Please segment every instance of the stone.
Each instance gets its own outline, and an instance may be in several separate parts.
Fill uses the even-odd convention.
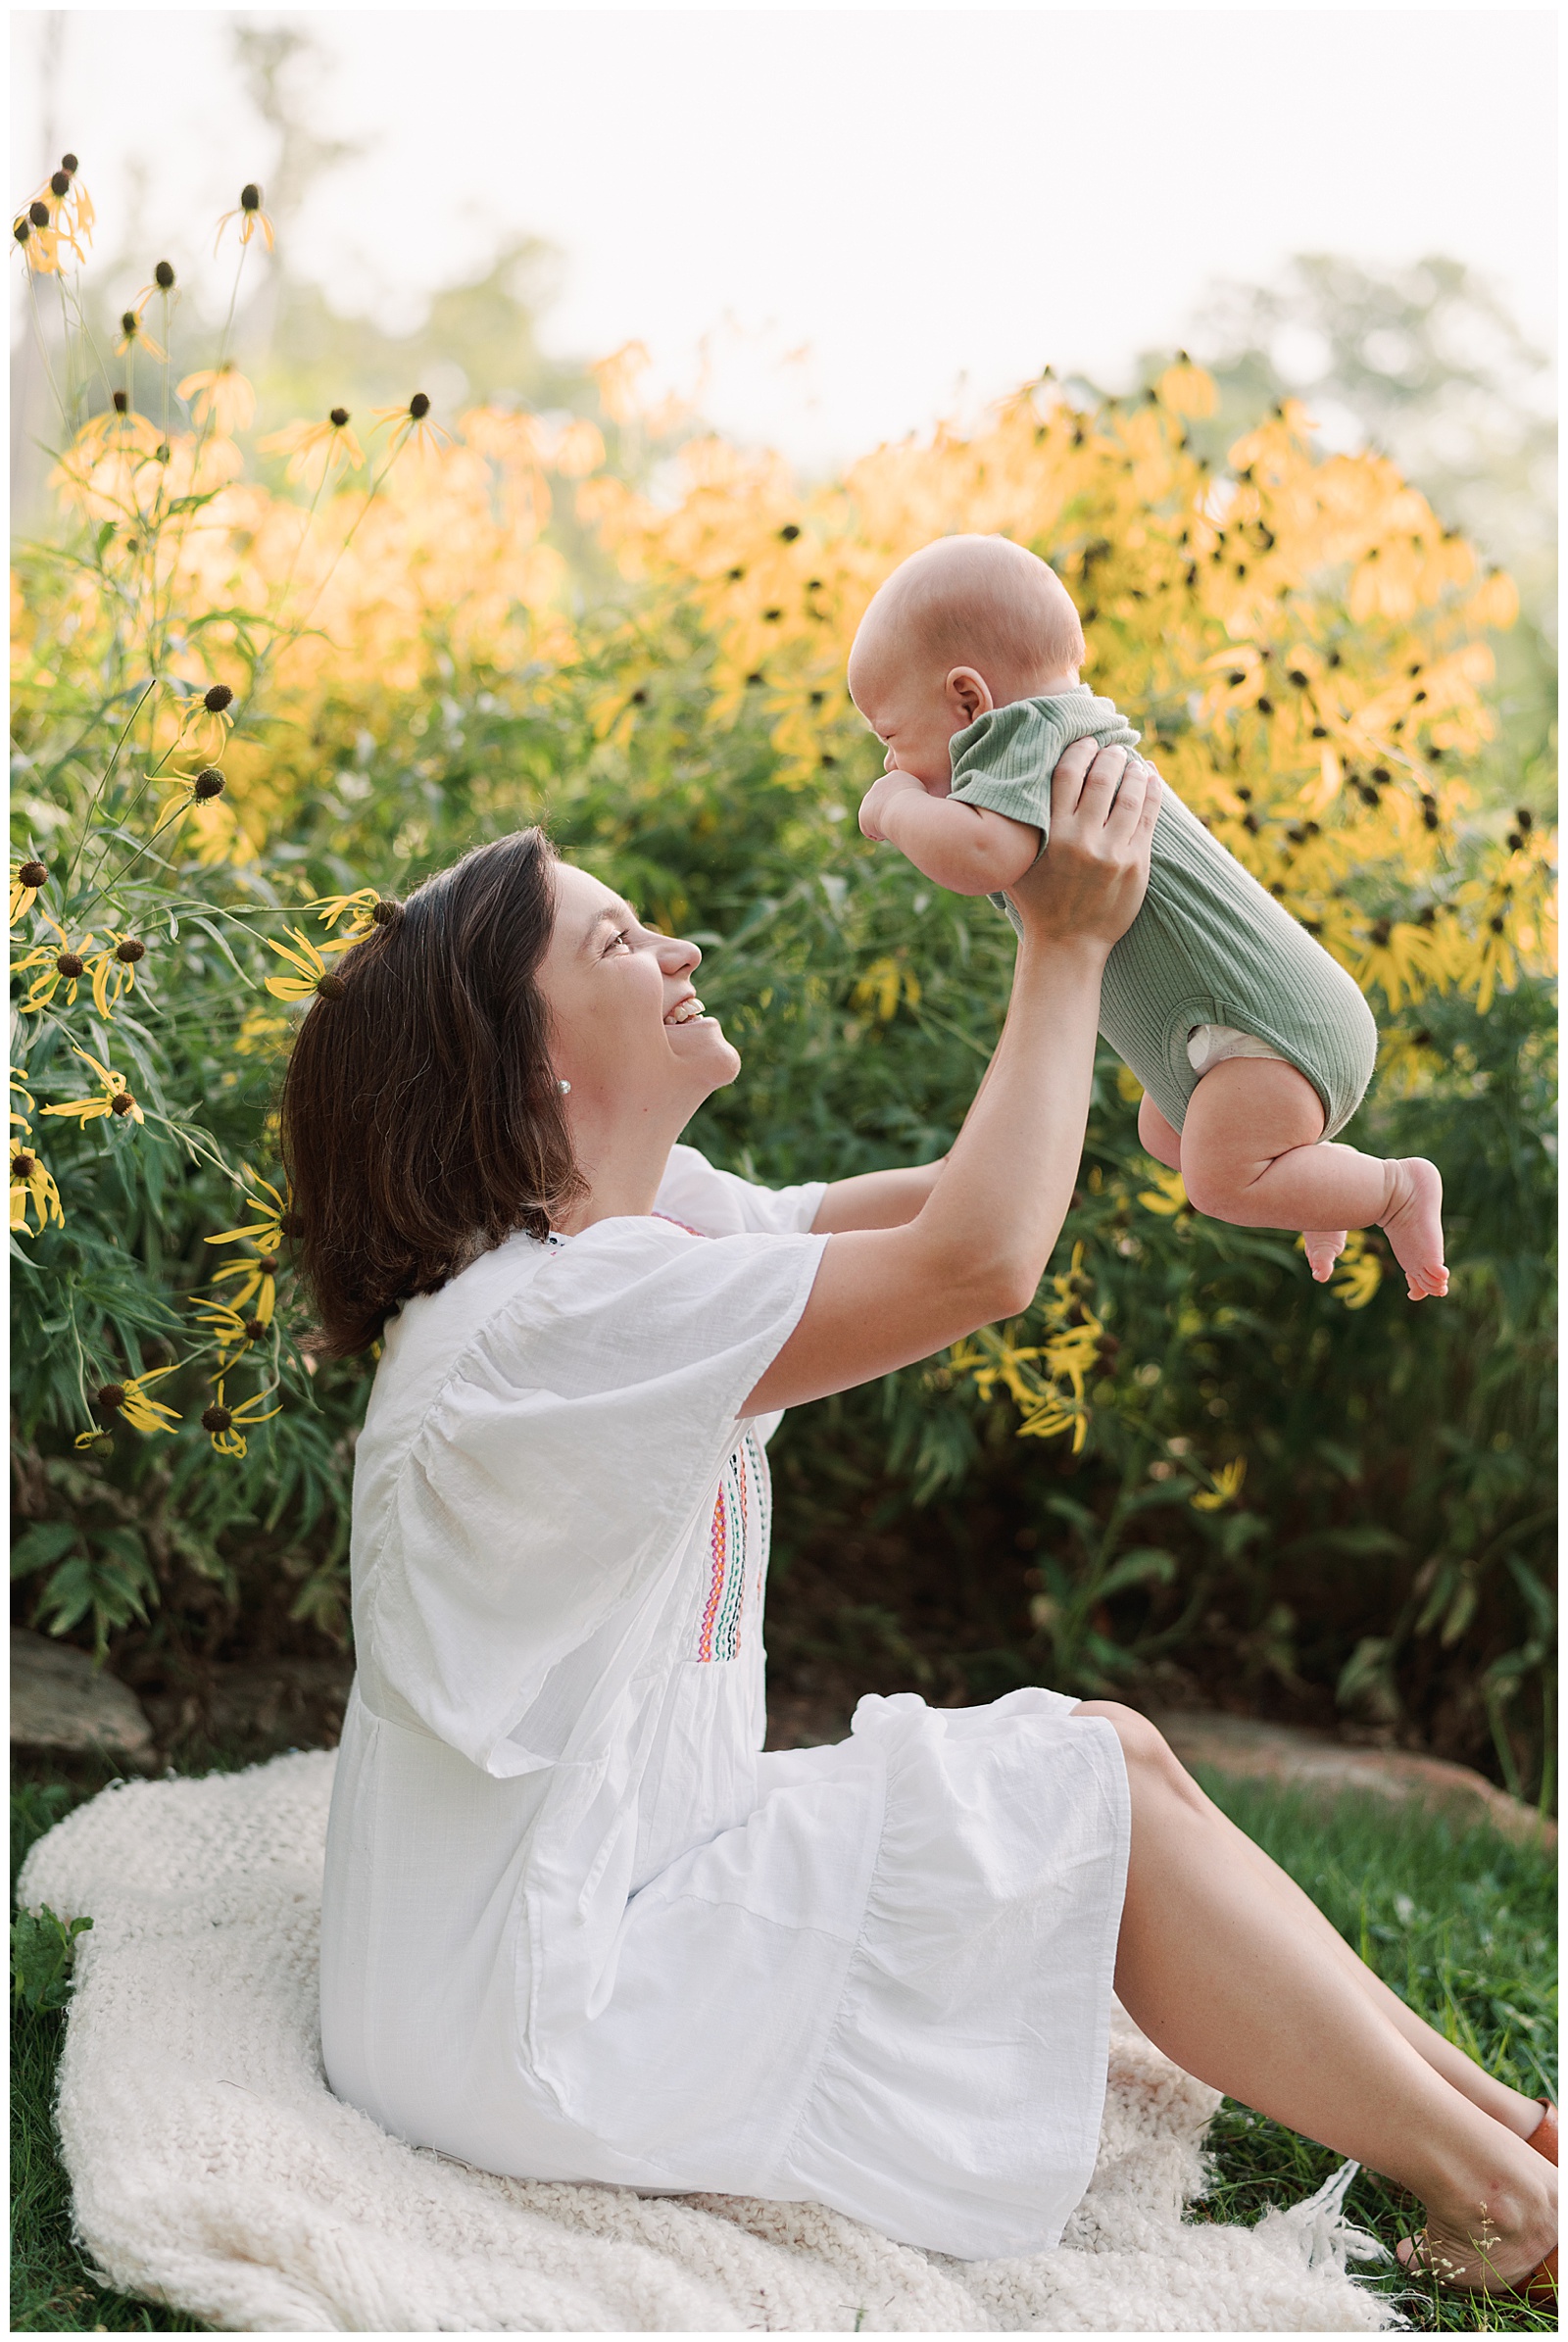
[[[1356,1791],[1396,1803],[1413,1799],[1425,1806],[1446,1809],[1459,1821],[1488,1821],[1514,1841],[1536,1840],[1548,1850],[1556,1845],[1556,1825],[1466,1766],[1411,1752],[1344,1744],[1327,1733],[1210,1711],[1151,1708],[1149,1714],[1182,1763],[1190,1768],[1207,1767],[1233,1776],[1267,1780],[1338,1793]]]
[[[143,1771],[155,1769],[158,1761],[151,1725],[135,1694],[114,1676],[95,1667],[89,1655],[71,1645],[14,1627],[11,1632],[10,1736],[13,1746],[61,1754],[99,1753]]]

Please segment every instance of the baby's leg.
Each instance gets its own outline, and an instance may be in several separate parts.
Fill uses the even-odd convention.
[[[1138,1120],[1139,1143],[1151,1156],[1168,1168],[1181,1171],[1181,1138],[1146,1093],[1141,1101]]]
[[[1297,1069],[1280,1061],[1235,1058],[1218,1063],[1200,1080],[1189,1103],[1181,1139],[1181,1166],[1189,1199],[1203,1214],[1237,1225],[1321,1230],[1382,1226],[1407,1278],[1411,1299],[1443,1294],[1448,1284],[1443,1257],[1442,1182],[1435,1166],[1417,1157],[1384,1162],[1340,1144],[1317,1144],[1325,1116],[1315,1090]]]

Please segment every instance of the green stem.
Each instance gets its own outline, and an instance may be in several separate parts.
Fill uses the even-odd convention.
[[[104,792],[125,742],[147,699],[156,687],[158,678],[155,674],[148,683],[124,726],[86,811],[82,831],[65,882],[65,893],[69,896],[70,886],[86,842],[94,810]]]

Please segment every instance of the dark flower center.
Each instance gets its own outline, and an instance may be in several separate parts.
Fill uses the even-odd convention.
[[[128,396],[123,390],[116,390],[113,394],[113,405],[116,413],[122,415],[128,411]]]
[[[232,1411],[225,1406],[215,1403],[204,1410],[200,1420],[203,1429],[213,1435],[220,1435],[229,1429],[233,1421]]]
[[[52,174],[50,182],[51,190],[57,199],[62,198],[70,191],[71,181],[71,174],[63,169]]]
[[[24,244],[30,240],[31,228],[28,220],[24,217],[17,220],[14,224],[14,238],[20,244]]]
[[[145,947],[138,939],[126,938],[117,946],[115,956],[117,961],[128,965],[133,965],[145,957]]]
[[[123,1405],[126,1397],[126,1389],[122,1383],[112,1382],[101,1387],[96,1393],[96,1401],[100,1408],[107,1412],[115,1411]]]
[[[34,889],[42,887],[48,875],[46,866],[39,860],[27,860],[20,865],[18,875],[20,882],[24,887]]]
[[[349,411],[341,407],[334,407],[329,413],[329,419],[334,427],[341,429],[347,425],[350,419]]]
[[[12,1156],[11,1171],[13,1179],[23,1181],[30,1180],[37,1167],[37,1158],[24,1150]]]
[[[79,978],[84,973],[84,962],[78,954],[68,951],[58,954],[56,960],[57,969],[62,976],[72,979]]]
[[[409,413],[416,421],[421,419],[428,414],[431,402],[426,394],[420,392],[416,394],[410,402]]]
[[[209,767],[198,772],[193,785],[193,795],[198,802],[206,802],[216,798],[223,792],[225,785],[223,774],[215,768]]]
[[[134,1110],[136,1101],[128,1090],[116,1093],[110,1101],[111,1112],[118,1116],[122,1116]]]
[[[210,687],[204,695],[204,705],[209,711],[219,713],[226,709],[232,703],[235,695],[230,687],[220,683],[217,683]]]
[[[79,167],[77,157],[73,153],[68,152],[62,158],[61,167],[62,171],[69,174],[74,174]]]
[[[269,1252],[261,1255],[257,1264],[265,1276],[270,1276],[275,1274],[279,1264],[279,1256],[275,1253]]]
[[[123,313],[122,321],[123,333],[129,338],[134,338],[138,330],[138,321],[134,313],[128,311]]]
[[[254,183],[248,183],[241,189],[240,200],[240,208],[247,212],[257,212],[261,205],[261,189]]]
[[[167,291],[172,288],[175,282],[175,272],[172,265],[167,261],[161,261],[155,266],[154,280],[160,288]]]
[[[266,1339],[269,1331],[267,1324],[257,1316],[246,1320],[243,1329],[248,1342],[258,1342]]]
[[[40,199],[35,199],[29,204],[27,216],[32,224],[39,227],[48,226],[50,216],[48,206]]]
[[[399,923],[403,914],[403,904],[395,899],[380,898],[371,909],[371,917],[374,924],[381,927],[392,927]]]
[[[342,998],[345,988],[343,979],[329,972],[322,975],[318,981],[315,989],[319,997],[332,1002]]]

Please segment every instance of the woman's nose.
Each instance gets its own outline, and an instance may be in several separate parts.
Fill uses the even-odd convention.
[[[702,956],[701,949],[687,939],[670,938],[662,945],[659,955],[666,973],[677,974],[688,972],[696,968],[701,962]]]

